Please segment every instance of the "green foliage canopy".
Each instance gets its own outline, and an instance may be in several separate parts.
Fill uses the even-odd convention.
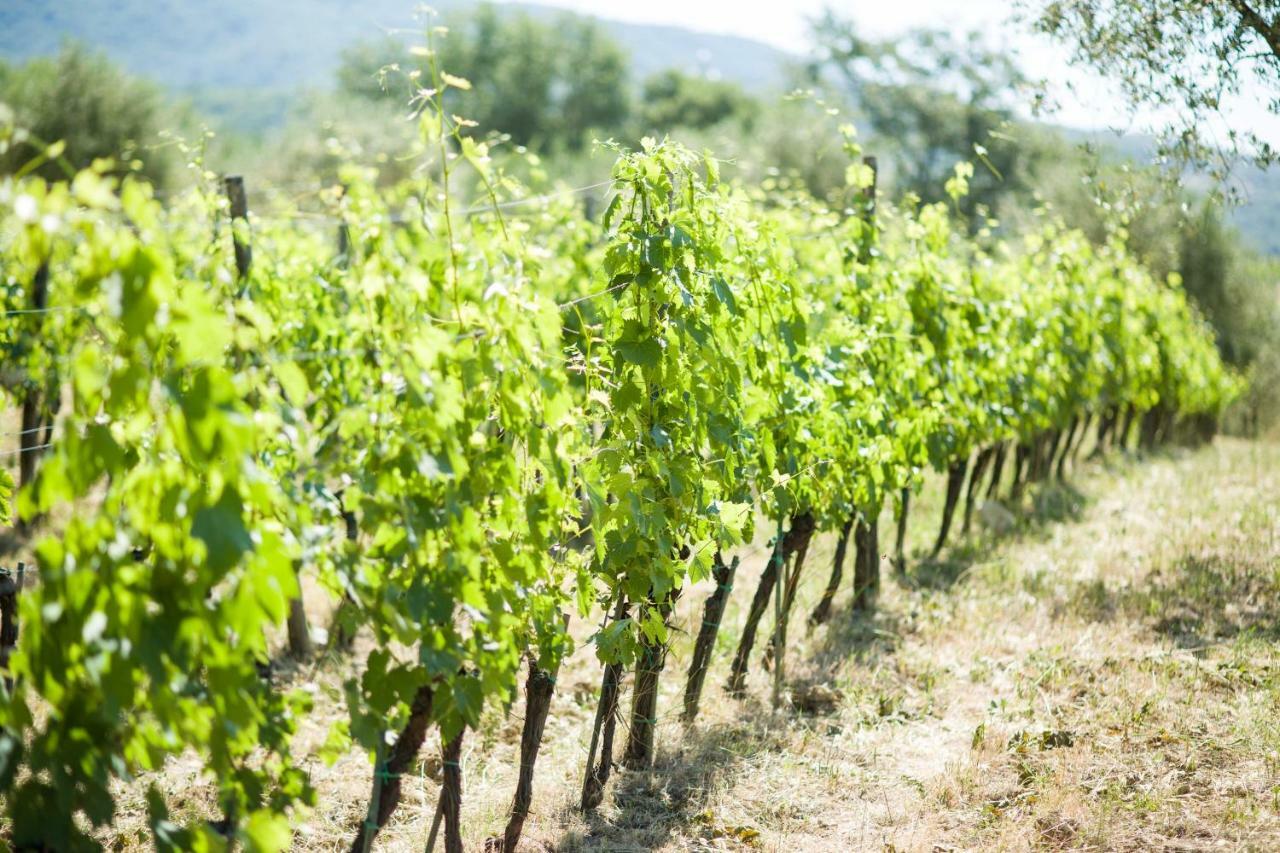
[[[164,150],[156,148],[161,130],[174,113],[167,106],[157,86],[127,75],[103,55],[70,43],[55,57],[33,60],[19,67],[0,66],[0,102],[14,111],[13,124],[24,130],[29,139],[16,142],[0,155],[0,174],[13,173],[44,153],[45,146],[62,141],[66,147],[60,156],[39,164],[36,173],[48,179],[62,179],[102,158],[116,161],[116,171],[137,171],[155,185],[164,185],[170,164]]]
[[[453,90],[449,95],[447,108],[482,127],[508,134],[516,144],[545,149],[579,150],[589,142],[592,130],[619,128],[631,111],[627,60],[621,49],[589,18],[566,16],[550,24],[524,13],[506,14],[486,3],[472,11],[447,17],[448,32],[436,39],[440,66],[473,83],[469,91]],[[338,76],[339,87],[348,94],[401,105],[415,97],[422,80],[430,78],[421,59],[405,61],[403,41],[391,39],[358,45],[346,51]],[[386,74],[383,69],[393,66],[400,73]]]

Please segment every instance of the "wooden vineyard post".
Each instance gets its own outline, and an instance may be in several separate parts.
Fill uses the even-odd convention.
[[[384,776],[386,773],[384,757],[385,747],[385,739],[381,734],[375,746],[375,758],[371,797],[363,829],[358,838],[357,843],[359,847],[357,853],[369,853],[373,838],[379,827],[378,820]]]
[[[853,533],[854,550],[853,579],[853,595],[851,603],[851,609],[853,613],[864,612],[870,610],[869,601],[870,593],[867,575],[866,563],[870,542],[870,529],[866,519],[860,515],[855,522]]]
[[[248,277],[252,261],[252,250],[248,238],[248,208],[243,176],[229,175],[224,178],[224,188],[230,206],[231,228],[236,269],[239,279],[243,280]]]
[[[252,260],[252,250],[248,239],[249,231],[247,199],[243,177],[238,175],[229,175],[224,178],[224,187],[229,205],[234,256],[238,279],[243,281],[249,276]],[[289,610],[286,624],[288,644],[290,655],[297,659],[305,659],[313,654],[313,646],[301,592],[301,566],[295,566],[295,572],[299,587],[298,596],[289,603]]]
[[[871,612],[874,608],[880,585],[879,526],[880,504],[865,514],[866,535],[862,541],[855,539],[855,556],[853,611]],[[875,156],[865,156],[862,161],[871,171],[872,180],[865,192],[864,214],[868,232],[863,240],[862,264],[870,265],[873,261],[872,250],[878,239],[877,220],[878,163]]]
[[[856,508],[842,527],[836,550],[830,579],[821,599],[808,619],[810,627],[826,622],[829,617],[832,599],[838,591],[843,573],[843,563],[852,529],[857,521],[859,513]],[[859,248],[859,263],[865,266],[872,262],[872,249],[876,240],[876,215],[878,168],[875,156],[865,156],[862,163],[871,171],[871,183],[863,192],[861,216],[867,227],[861,236]],[[859,572],[860,564],[855,561],[854,574],[854,605],[856,610],[860,600],[865,604],[866,598],[860,598],[860,589],[864,582]],[[878,583],[878,560],[876,568]]]
[[[463,853],[460,813],[462,790],[461,749],[464,729],[443,747],[443,781],[441,793],[441,802],[445,827],[445,853]]]
[[[22,408],[21,431],[19,438],[19,484],[24,488],[34,480],[40,451],[44,442],[42,435],[43,416],[41,395],[33,377],[27,376]],[[47,261],[40,264],[32,278],[29,304],[32,315],[32,330],[28,339],[33,345],[40,340],[44,323],[44,315],[48,308],[49,266]],[[20,527],[25,527],[24,523],[20,523]]]
[[[329,647],[349,652],[354,645],[355,632],[348,630],[345,624],[346,616],[354,606],[350,593],[346,591],[342,599],[334,610],[330,620],[329,635]],[[337,495],[341,516],[344,524],[345,540],[353,549],[359,541],[359,522],[354,510],[346,506],[344,500],[344,492],[340,491]]]
[[[346,269],[350,266],[351,254],[351,248],[350,227],[347,222],[342,207],[338,210],[339,220],[336,236],[337,242],[337,263],[340,269]],[[340,188],[340,200],[345,199],[348,187],[344,184]]]
[[[859,507],[860,520],[856,521],[854,534],[855,550],[853,595],[851,611],[856,612],[868,612],[874,609],[880,581],[879,540],[878,536],[879,516],[882,503],[873,508]],[[878,239],[877,222],[878,163],[875,156],[865,156],[862,163],[870,169],[871,182],[864,192],[863,217],[867,227],[861,243],[860,260],[863,265],[872,265],[874,258],[873,249]],[[903,489],[901,516],[895,548],[895,564],[898,572],[905,571],[905,558],[903,554],[909,492]]]

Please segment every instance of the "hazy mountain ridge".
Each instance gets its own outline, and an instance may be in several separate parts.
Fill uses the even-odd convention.
[[[408,37],[421,28],[406,0],[226,0],[122,0],[109,4],[95,0],[11,0],[0,8],[0,58],[18,60],[54,52],[65,38],[75,39],[100,48],[131,71],[157,80],[171,90],[195,94],[205,89],[291,90],[301,87],[323,88],[332,85],[342,50],[351,44],[391,33]],[[756,91],[781,87],[788,54],[768,45],[740,37],[702,33],[676,27],[632,24],[605,20],[602,25],[630,54],[636,79],[669,67],[711,71]],[[559,9],[531,4],[504,4],[541,18],[572,14]],[[443,12],[475,4],[448,0],[434,4]]]
[[[111,3],[100,0],[8,0],[0,6],[0,60],[17,61],[54,52],[69,38],[99,48],[130,71],[157,81],[170,91],[187,98],[204,114],[233,129],[257,131],[282,122],[288,106],[301,91],[330,89],[344,48],[357,42],[396,32],[407,39],[422,26],[412,15],[413,4],[404,0],[123,0]],[[740,37],[697,32],[677,27],[632,24],[602,19],[603,27],[629,52],[635,80],[669,67],[719,76],[759,93],[784,89],[788,64],[797,58],[763,43]],[[1233,220],[1262,250],[1280,255],[1280,175],[1243,167],[1237,175],[1245,202],[1233,214]],[[1151,149],[1149,139],[1088,134],[1096,142],[1111,141],[1121,152],[1141,158]],[[503,4],[541,18],[572,14],[556,8],[530,4]],[[434,3],[443,13],[473,4],[460,0]]]

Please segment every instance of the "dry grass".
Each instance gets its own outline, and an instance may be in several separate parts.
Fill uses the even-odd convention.
[[[1280,445],[1222,440],[1204,449],[1088,467],[1070,485],[1039,492],[1016,534],[999,540],[977,535],[935,564],[918,564],[905,582],[887,581],[875,619],[854,618],[842,590],[830,625],[807,635],[802,625],[826,581],[834,544],[828,535],[816,544],[792,622],[787,674],[798,691],[817,685],[837,693],[834,706],[771,712],[767,677],[753,657],[750,696],[735,702],[722,693],[733,642],[765,555],[757,547],[740,572],[696,727],[684,728],[676,717],[693,631],[708,587],[683,596],[674,621],[681,630],[662,681],[657,763],[652,772],[617,771],[598,813],[586,817],[575,810],[600,674],[590,647],[582,646],[561,674],[536,777],[534,808],[522,847],[528,850],[662,850],[1241,849],[1280,850]],[[522,701],[508,715],[493,712],[464,745],[464,826],[471,851],[501,829],[514,786]],[[320,806],[297,819],[296,850],[345,850],[367,804],[371,766],[365,756],[352,751],[332,766],[308,758]],[[117,850],[146,847],[141,789],[153,781],[167,791],[178,816],[209,815],[212,787],[191,762],[174,761],[162,776],[133,787],[111,835]],[[433,815],[439,777],[438,743],[430,742],[417,776],[405,781],[405,800],[375,849],[421,850]],[[300,753],[315,753],[329,724],[345,716],[339,690],[348,662],[332,661],[286,673],[285,681],[314,691],[317,709],[299,736]],[[938,495],[933,483],[916,511],[910,540],[921,548],[935,531]],[[312,618],[327,612],[327,602],[314,595]]]

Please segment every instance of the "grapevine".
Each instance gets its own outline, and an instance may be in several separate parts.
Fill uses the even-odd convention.
[[[176,825],[161,791],[149,790],[150,825],[157,847],[203,850],[232,840],[258,850],[288,849],[296,816],[317,803],[291,738],[310,700],[271,683],[269,640],[299,608],[302,584],[315,582],[341,604],[329,636],[364,637],[344,691],[348,717],[329,734],[331,752],[358,746],[370,755],[371,803],[352,845],[366,851],[393,811],[428,732],[438,730],[446,758],[445,845],[458,844],[461,739],[488,709],[528,696],[519,783],[503,845],[515,847],[532,798],[534,761],[574,618],[600,625],[590,638],[604,671],[581,804],[598,804],[608,779],[624,669],[636,670],[625,764],[650,767],[672,605],[696,583],[713,577],[685,693],[684,716],[693,721],[740,554],[758,522],[778,532],[737,645],[729,692],[744,693],[757,630],[772,606],[776,622],[765,660],[782,686],[788,615],[813,535],[840,535],[831,582],[810,624],[830,619],[850,539],[855,542],[854,608],[871,609],[879,581],[878,519],[893,496],[901,518],[929,468],[949,477],[939,553],[963,498],[963,531],[990,472],[992,495],[1009,458],[1016,487],[1063,472],[1090,424],[1122,446],[1135,424],[1146,448],[1187,429],[1206,438],[1243,383],[1221,362],[1212,334],[1175,279],[1158,282],[1127,249],[1122,222],[1100,246],[1045,211],[1030,233],[1009,237],[956,216],[973,168],[961,163],[946,188],[954,204],[885,203],[849,127],[846,197],[831,205],[777,180],[755,188],[722,179],[716,157],[650,138],[636,151],[615,148],[608,207],[597,224],[568,195],[550,196],[509,219],[502,204],[529,196],[445,107],[443,93],[471,85],[432,66],[435,88],[417,103],[423,167],[408,184],[379,189],[374,171],[351,165],[327,201],[338,232],[264,217],[229,215],[210,175],[187,197],[162,206],[144,183],[94,167],[53,185],[29,175],[0,183],[0,339],[4,404],[33,410],[20,489],[0,470],[0,521],[44,522],[36,549],[40,581],[20,596],[22,639],[8,661],[11,682],[0,697],[0,790],[14,845],[93,851],[118,810],[118,787],[192,753],[217,789],[221,820]],[[35,282],[47,289],[47,307],[29,307]]]

